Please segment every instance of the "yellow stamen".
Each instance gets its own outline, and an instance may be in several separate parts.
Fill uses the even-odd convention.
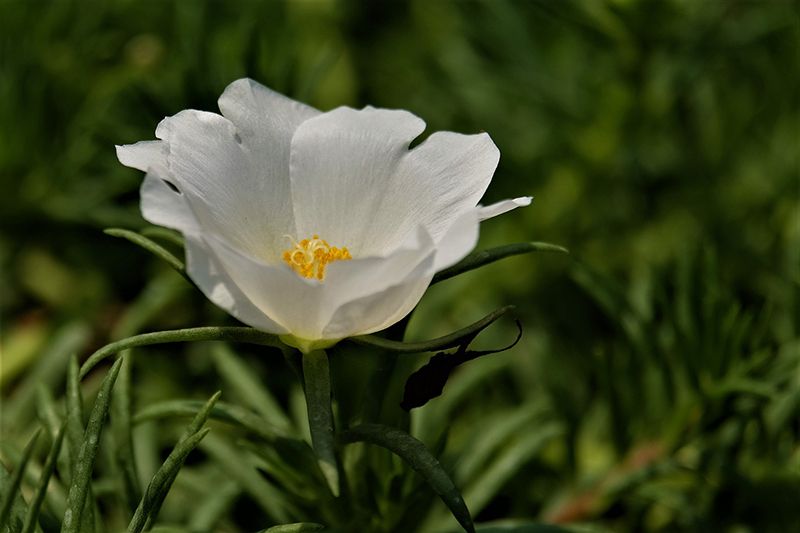
[[[346,247],[340,248],[331,246],[324,240],[320,239],[318,235],[313,235],[312,239],[304,239],[298,242],[288,236],[294,246],[282,252],[282,259],[299,275],[306,278],[315,278],[321,281],[324,279],[326,266],[333,261],[353,259]]]

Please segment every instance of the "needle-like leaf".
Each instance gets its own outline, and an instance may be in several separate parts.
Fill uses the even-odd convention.
[[[569,253],[567,249],[558,245],[542,242],[526,242],[506,245],[476,252],[470,254],[458,263],[437,273],[433,278],[431,285],[486,265],[507,257],[517,255],[534,252],[546,252]]]
[[[84,377],[101,361],[126,349],[142,346],[181,342],[214,341],[224,341],[239,342],[278,347],[283,347],[277,336],[247,327],[199,327],[140,334],[126,338],[106,345],[95,352],[85,361],[80,370],[80,378]]]
[[[128,533],[138,533],[142,531],[147,523],[155,519],[165,498],[167,493],[171,487],[186,459],[189,454],[209,432],[211,428],[205,428],[178,442],[162,465],[153,477],[128,527]]]
[[[92,410],[72,475],[71,484],[67,500],[67,509],[64,516],[61,533],[79,533],[81,525],[81,521],[84,505],[91,481],[91,474],[99,446],[103,426],[110,407],[111,393],[122,363],[122,359],[118,359],[113,365],[104,380],[99,391]]]
[[[208,429],[202,429],[210,415],[211,411],[221,395],[218,390],[200,409],[184,432],[183,436],[176,444],[172,451],[152,478],[146,490],[137,507],[133,517],[128,527],[129,532],[139,533],[148,523],[152,523],[156,518],[167,494],[189,454],[208,433]]]
[[[417,353],[444,350],[467,344],[479,333],[502,316],[514,308],[514,306],[504,306],[490,313],[481,319],[468,326],[447,335],[432,340],[413,342],[403,342],[390,340],[374,335],[366,335],[353,337],[348,340],[357,344],[374,347],[393,352],[404,353]]]
[[[325,526],[315,523],[302,522],[302,523],[285,524],[274,526],[262,531],[261,533],[308,533],[318,531],[325,529]]]
[[[261,417],[254,413],[239,406],[222,402],[218,402],[211,411],[210,418],[238,426],[267,441],[270,441],[282,434]],[[133,424],[136,425],[148,420],[172,417],[193,416],[202,406],[202,402],[195,400],[171,400],[146,406],[133,417]]]
[[[41,506],[45,498],[50,479],[54,471],[66,432],[66,425],[62,425],[54,439],[49,452],[42,471],[39,482],[36,488],[23,524],[22,533],[31,533],[35,531]]]
[[[195,284],[187,275],[184,263],[165,248],[152,240],[136,232],[119,228],[108,228],[103,232],[114,237],[123,238],[137,245],[156,256],[165,261],[192,284]]]
[[[84,420],[83,400],[80,387],[79,366],[77,358],[74,353],[69,362],[67,370],[66,401],[66,436],[69,452],[69,462],[70,480],[74,480],[80,451],[84,440],[85,429]],[[87,505],[87,513],[83,518],[84,523],[89,529],[94,527],[94,503],[90,497],[91,503]],[[89,493],[91,493],[91,486],[88,487]]]
[[[242,400],[267,420],[274,426],[287,430],[291,427],[291,421],[279,404],[260,379],[257,373],[240,358],[227,344],[217,344],[211,348],[211,355],[217,370],[222,377]]]
[[[132,397],[131,389],[132,375],[131,358],[123,355],[123,362],[113,395],[111,422],[111,433],[114,444],[114,459],[120,470],[124,495],[130,509],[134,509],[141,496],[141,489],[137,472],[133,448],[131,414]]]
[[[35,445],[42,431],[40,427],[32,436],[25,448],[21,459],[15,470],[10,482],[5,488],[2,493],[2,497],[0,497],[0,532],[6,527],[11,513],[12,506],[17,496],[27,464],[32,456]]]

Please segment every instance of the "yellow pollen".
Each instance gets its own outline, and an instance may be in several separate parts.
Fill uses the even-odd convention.
[[[299,275],[306,278],[314,278],[321,281],[324,279],[326,266],[333,261],[353,259],[346,247],[340,248],[331,246],[324,240],[320,239],[318,235],[313,235],[312,239],[304,239],[298,242],[288,236],[294,246],[282,252],[282,259]]]

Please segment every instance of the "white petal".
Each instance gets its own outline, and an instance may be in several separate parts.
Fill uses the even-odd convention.
[[[532,201],[532,197],[527,196],[525,197],[520,197],[508,200],[504,200],[488,206],[479,206],[479,211],[478,216],[481,221],[503,214],[519,207],[524,207],[530,205]]]
[[[355,256],[375,255],[388,249],[364,242],[377,224],[391,226],[401,221],[387,218],[383,212],[394,200],[386,190],[400,160],[407,152],[408,144],[424,130],[425,124],[421,119],[406,111],[368,108],[360,110],[342,107],[308,120],[298,128],[292,141],[290,169],[291,184],[298,238],[308,237],[316,233],[335,246],[347,246]],[[402,242],[402,238],[393,243],[395,248]]]
[[[462,259],[474,248],[477,243],[479,231],[479,222],[507,212],[519,207],[530,205],[532,197],[521,197],[502,201],[485,207],[479,206],[469,210],[460,216],[455,221],[437,244],[436,271],[439,271],[452,265]]]
[[[222,267],[216,256],[201,237],[189,234],[185,236],[187,267],[187,273],[209,299],[218,306],[242,322],[263,331],[276,334],[284,334],[289,331],[279,325],[259,309],[252,302],[231,279]]]
[[[199,233],[198,223],[184,195],[172,187],[164,180],[152,172],[148,172],[140,188],[141,204],[141,211],[144,219],[154,224],[178,230],[184,233]]]
[[[321,113],[316,109],[280,94],[251,79],[246,78],[232,82],[225,90],[217,102],[223,115],[234,123],[245,141],[261,149],[280,152],[272,155],[281,157],[285,173],[288,168],[289,146],[293,135],[300,123]],[[273,161],[273,157],[265,157],[267,163]],[[282,150],[275,150],[277,144]]]
[[[396,323],[409,313],[419,301],[430,283],[434,260],[433,256],[429,256],[418,265],[402,282],[388,287],[381,291],[349,302],[337,309],[331,320],[323,330],[324,338],[338,339],[380,331]]]
[[[166,178],[168,146],[163,141],[141,141],[134,144],[116,146],[116,153],[119,160],[123,165],[146,172],[153,170]]]
[[[168,144],[163,141],[143,141],[130,145],[116,146],[116,151],[119,161],[127,166],[147,172],[144,180],[140,188],[141,204],[141,211],[144,218],[151,223],[175,229],[184,232],[194,232],[198,230],[198,223],[184,195],[177,189],[174,178],[170,177],[168,166]]]
[[[220,260],[222,266],[240,290],[251,298],[254,305],[263,313],[273,319],[290,333],[301,338],[318,340],[321,329],[319,293],[313,283],[298,276],[285,265],[268,265],[246,256],[219,240],[213,240],[212,245],[215,254]]]
[[[178,187],[185,195],[204,229],[223,237],[238,248],[258,257],[276,259],[286,243],[282,235],[293,232],[293,224],[285,206],[290,203],[285,186],[285,176],[265,175],[261,160],[265,155],[255,152],[246,144],[231,121],[214,113],[187,110],[161,121],[155,134],[169,143],[169,170]]]
[[[219,99],[218,104],[222,114],[235,125],[242,142],[251,158],[253,178],[265,182],[259,190],[258,206],[264,227],[273,229],[277,240],[272,246],[272,254],[278,253],[281,246],[285,247],[289,242],[283,236],[289,234],[294,235],[294,215],[292,207],[289,177],[289,161],[291,140],[298,126],[306,120],[320,114],[318,110],[284,96],[250,79],[240,79],[230,84]]]
[[[499,151],[487,134],[465,135],[449,132],[436,132],[403,158],[386,190],[379,214],[371,224],[374,229],[367,241],[371,249],[376,250],[382,242],[393,243],[401,240],[419,224],[424,225],[435,241],[440,242],[449,229],[462,214],[474,208],[490,182],[499,159]]]
[[[331,312],[348,301],[379,292],[403,280],[430,256],[434,256],[436,252],[435,244],[422,226],[419,226],[417,231],[388,256],[373,256],[331,263],[328,267],[324,284],[328,297],[328,302]]]
[[[397,250],[386,257],[374,257],[348,264],[352,262],[333,263],[332,267],[340,267],[342,276],[330,278],[331,287],[335,288],[336,294],[331,300],[333,310],[322,334],[326,338],[336,339],[379,331],[394,324],[410,312],[422,297],[435,271],[436,252],[433,241],[421,225],[414,238],[410,238]]]
[[[379,293],[391,286],[398,284],[410,276],[432,275],[432,267],[434,254],[433,243],[427,236],[420,236],[419,241],[397,251],[389,257],[383,258],[373,257],[330,263],[324,282],[301,278],[287,266],[267,265],[244,255],[213,236],[209,242],[224,268],[243,293],[247,294],[256,306],[298,338],[316,340],[327,338],[323,331],[330,322],[336,311],[351,301]],[[404,294],[399,301],[385,303],[389,306],[400,306],[405,300]],[[424,274],[415,274],[420,268]]]
[[[477,243],[479,235],[479,231],[478,208],[472,208],[467,211],[457,218],[437,245],[435,268],[437,272],[454,264],[463,258],[474,248]]]

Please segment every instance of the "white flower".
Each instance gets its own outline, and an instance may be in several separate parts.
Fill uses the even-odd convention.
[[[476,245],[479,221],[531,203],[527,196],[484,207],[476,205],[491,181],[500,153],[487,134],[467,135],[437,131],[411,151],[408,144],[423,132],[426,123],[408,111],[367,108],[360,110],[342,107],[324,113],[281,95],[247,78],[229,84],[218,102],[222,115],[189,109],[164,119],[156,129],[157,140],[116,147],[118,158],[125,165],[147,172],[141,190],[141,210],[146,221],[180,231],[185,236],[187,272],[209,299],[241,321],[260,330],[281,335],[284,341],[305,351],[332,345],[342,338],[379,331],[399,321],[417,304],[436,272],[459,261]]]

